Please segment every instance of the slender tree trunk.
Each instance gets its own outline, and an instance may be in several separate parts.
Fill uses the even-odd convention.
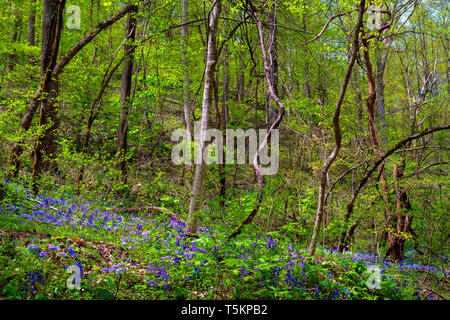
[[[192,124],[190,119],[191,115],[190,86],[189,70],[187,54],[188,38],[187,26],[185,25],[187,21],[188,15],[188,0],[182,0],[181,37],[181,48],[183,71],[183,98],[184,118],[187,131],[189,135],[192,135]]]
[[[356,101],[358,105],[356,114],[359,122],[362,123],[363,121],[363,104],[360,86],[359,81],[359,76],[358,71],[357,69],[353,69],[351,80],[356,94]]]
[[[307,98],[311,99],[312,97],[310,83],[310,82],[309,62],[306,57],[307,53],[308,52],[306,48],[303,51],[305,55],[305,59],[304,70],[305,81],[303,86],[304,88],[304,92]],[[302,26],[303,30],[305,33],[306,35],[306,20],[304,14],[302,17]]]
[[[189,67],[187,55],[188,39],[188,33],[186,24],[188,16],[188,0],[182,0],[181,33],[181,48],[183,71],[183,104],[184,118],[187,134],[191,137],[191,141],[193,137],[193,127],[191,119],[192,112],[193,106],[191,100],[190,86],[191,82],[189,76]],[[191,169],[191,165],[186,163],[184,167],[183,167],[181,183],[184,185],[185,181],[185,172],[189,172]]]
[[[387,59],[389,52],[389,47],[392,43],[392,39],[388,38],[382,42],[386,46],[382,51],[380,48],[376,48],[375,52],[376,54],[376,62],[377,66],[376,73],[376,80],[377,84],[376,91],[376,95],[377,113],[379,117],[379,123],[381,127],[381,137],[384,144],[387,144],[388,140],[387,139],[386,125],[385,112],[386,112],[385,107],[384,88],[385,89],[384,77],[387,63]]]
[[[121,90],[121,109],[119,121],[117,152],[119,158],[118,160],[117,169],[122,172],[122,182],[126,183],[128,174],[126,157],[128,146],[128,127],[129,115],[131,107],[131,101],[130,97],[132,84],[132,79],[134,59],[134,48],[132,44],[124,44],[124,57],[125,57],[122,71]],[[132,11],[128,16],[125,29],[125,36],[134,43],[136,30],[136,19]]]
[[[450,95],[450,57],[449,46],[449,42],[447,37],[445,37],[445,50],[447,58],[446,73],[446,80],[447,94]]]
[[[365,3],[365,0],[361,0],[358,7],[358,17],[353,36],[352,47],[352,53],[338,98],[335,108],[333,119],[333,127],[335,139],[335,147],[331,154],[325,161],[320,172],[318,204],[314,228],[308,252],[310,256],[315,253],[316,243],[317,243],[324,211],[324,206],[325,192],[327,185],[327,176],[329,168],[336,158],[341,147],[340,111],[346,91],[351,75],[353,66],[357,57],[359,46],[359,34],[362,28]]]
[[[30,7],[28,21],[27,37],[27,41],[29,46],[35,46],[35,40],[36,26],[35,28],[36,20],[36,0],[30,0]],[[28,56],[28,60],[30,64],[35,64],[35,58],[30,53]],[[34,74],[30,74],[30,78],[34,78]]]
[[[271,80],[276,97],[279,96],[278,83],[278,54],[277,31],[277,1],[275,0],[270,11],[267,13],[268,19],[268,44],[270,72]],[[268,123],[273,123],[277,117],[278,113],[274,105],[277,105],[269,94],[268,105]]]
[[[236,93],[235,100],[239,102],[240,102],[244,99],[245,91],[245,76],[244,71],[245,65],[243,60],[245,55],[246,54],[242,51],[239,52],[239,56],[238,58],[240,62],[239,68],[236,72]]]
[[[103,77],[102,85],[97,95],[91,103],[89,110],[90,110],[89,115],[87,120],[85,137],[84,138],[82,148],[82,153],[87,153],[90,140],[91,136],[91,132],[92,126],[99,113],[99,110],[101,103],[102,96],[108,85],[113,75],[123,61],[125,57],[123,57],[111,70],[107,70]],[[77,178],[78,185],[83,180],[84,170],[84,165],[82,165],[79,174]]]
[[[13,13],[13,27],[11,35],[11,43],[14,43],[19,41],[21,39],[19,39],[21,31],[22,19],[22,13],[14,4]],[[12,72],[18,60],[18,55],[15,53],[13,53],[8,55],[8,67],[10,72]]]
[[[292,60],[291,62],[292,56],[292,48],[290,44],[289,43],[288,50],[288,72],[289,84],[287,90],[287,95],[288,99],[291,99],[291,95],[293,88],[293,83],[292,64]],[[258,82],[258,79],[257,80]]]
[[[228,106],[229,86],[229,64],[227,56],[228,56],[228,48],[225,46],[223,50],[224,61],[223,64],[223,88],[221,105],[220,120],[220,126],[219,128],[223,134],[227,127],[227,110]],[[220,185],[219,198],[220,196],[219,202],[220,208],[223,209],[225,205],[226,185],[226,178],[225,163],[223,162],[219,164],[219,181]]]
[[[27,40],[29,46],[34,46],[35,44],[35,37],[36,9],[36,0],[30,0],[30,8],[28,22]]]
[[[217,32],[220,12],[221,10],[221,0],[216,0],[213,5],[208,26],[207,55],[205,73],[205,80],[202,104],[202,118],[200,132],[200,141],[198,153],[198,157],[196,162],[194,178],[188,218],[186,226],[186,234],[190,235],[194,235],[197,233],[198,223],[198,212],[200,208],[200,198],[202,194],[205,170],[206,164],[203,159],[203,153],[205,146],[205,142],[204,140],[209,120],[209,111],[213,93],[214,81],[214,77],[217,61],[216,43],[217,39]]]

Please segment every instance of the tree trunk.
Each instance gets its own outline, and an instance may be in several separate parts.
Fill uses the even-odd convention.
[[[390,256],[395,261],[401,261],[403,257],[404,247],[406,240],[405,233],[409,232],[412,222],[413,216],[405,216],[403,213],[404,210],[411,210],[411,205],[405,189],[398,186],[398,182],[403,176],[406,161],[405,160],[406,155],[405,154],[401,166],[394,165],[394,170],[393,175],[396,192],[396,210],[395,214],[396,218],[395,220],[396,228],[395,232],[388,230],[387,236],[388,238],[388,248],[386,252],[386,257]]]
[[[181,48],[183,71],[183,98],[184,118],[187,131],[189,135],[192,135],[192,124],[190,119],[191,115],[190,87],[190,83],[188,66],[188,62],[186,48],[188,44],[188,37],[187,28],[186,24],[188,16],[188,0],[182,0],[181,37]]]
[[[381,135],[383,143],[387,144],[388,140],[387,139],[386,126],[385,111],[386,113],[385,106],[384,89],[385,87],[384,78],[389,50],[389,47],[392,42],[392,39],[387,39],[383,42],[386,47],[382,50],[377,47],[375,51],[376,55],[376,62],[377,66],[376,75],[376,79],[377,85],[376,90],[377,94],[376,95],[377,113],[379,117],[379,121],[381,128]]]
[[[268,41],[269,61],[271,81],[276,96],[279,96],[278,87],[278,56],[277,33],[277,1],[274,1],[271,10],[267,13],[268,17]],[[278,112],[274,106],[276,104],[273,100],[269,94],[268,105],[268,123],[273,123],[277,117]]]
[[[36,12],[36,0],[30,0],[30,7],[28,23],[27,39],[29,47],[30,46],[34,46],[35,44],[35,32]]]
[[[182,0],[181,33],[181,48],[183,72],[183,105],[184,119],[187,132],[192,142],[193,134],[193,126],[191,120],[192,111],[194,107],[191,100],[190,87],[191,82],[189,76],[189,67],[186,49],[188,45],[188,33],[186,24],[188,16],[188,0]],[[189,172],[192,168],[190,164],[185,164],[183,168],[181,182],[183,186],[185,182],[185,172]]]
[[[275,93],[274,87],[272,82],[271,69],[269,64],[269,60],[267,56],[267,50],[264,38],[263,25],[259,18],[255,8],[251,2],[249,2],[254,17],[258,27],[259,39],[264,66],[264,73],[267,83],[270,96],[275,102],[279,109],[278,115],[274,122],[271,125],[264,139],[260,144],[253,158],[253,166],[257,180],[258,193],[257,194],[256,202],[252,210],[246,218],[227,238],[224,244],[228,243],[232,239],[240,234],[245,226],[251,223],[258,212],[261,205],[264,193],[264,180],[261,171],[261,167],[258,162],[259,157],[261,150],[267,146],[273,130],[278,128],[285,114],[285,109],[280,99]]]
[[[117,154],[119,158],[118,159],[117,169],[122,172],[122,182],[126,183],[128,174],[126,157],[128,146],[128,122],[131,105],[130,95],[131,93],[134,57],[133,53],[134,49],[132,44],[124,44],[124,57],[125,57],[122,71],[121,88],[121,109],[119,121],[118,134]],[[132,11],[128,16],[125,29],[125,36],[132,42],[134,42],[135,38],[136,19]]]
[[[236,72],[236,93],[235,100],[239,102],[240,102],[244,99],[245,85],[245,76],[244,71],[245,65],[242,59],[243,59],[245,53],[242,51],[239,52],[239,57],[240,63],[239,68]]]
[[[124,59],[124,56],[111,70],[107,70],[103,77],[102,85],[97,95],[93,100],[90,105],[89,110],[89,115],[87,119],[86,130],[85,136],[83,142],[82,149],[82,153],[88,153],[88,147],[90,140],[91,136],[91,132],[92,126],[99,113],[99,109],[101,104],[101,100],[104,92],[112,77]],[[76,180],[79,186],[83,178],[85,168],[83,164]]]
[[[223,88],[221,105],[220,120],[220,126],[219,128],[223,134],[227,127],[227,110],[228,106],[229,86],[229,63],[227,58],[228,54],[228,48],[225,46],[223,50],[224,54],[223,53],[224,58],[223,67]],[[225,163],[223,162],[219,164],[219,181],[220,185],[219,198],[220,196],[219,202],[220,208],[223,209],[225,205],[226,185],[226,178]]]
[[[204,138],[208,127],[209,117],[209,111],[213,93],[214,81],[214,77],[217,61],[216,43],[217,39],[217,32],[220,12],[221,10],[221,0],[217,0],[213,5],[211,12],[210,19],[208,23],[208,31],[207,54],[205,73],[205,79],[202,103],[202,116],[200,132],[200,141],[197,162],[196,160],[194,179],[192,189],[188,219],[186,226],[186,234],[190,235],[194,235],[197,233],[198,223],[198,214],[203,186],[206,163],[203,159],[203,153],[205,146]]]
[[[303,51],[305,55],[304,73],[305,81],[303,86],[304,88],[304,94],[305,94],[307,98],[312,99],[311,89],[310,82],[310,78],[309,63],[306,56],[308,51],[306,47]],[[303,31],[306,35],[306,22],[304,14],[302,17],[302,25]]]
[[[22,12],[15,6],[14,5],[13,12],[13,29],[11,35],[11,43],[14,43],[19,41],[21,39],[19,39],[21,31],[22,17]],[[8,67],[10,72],[12,72],[18,60],[18,55],[15,53],[13,53],[8,55]]]
[[[47,127],[43,135],[38,137],[35,145],[32,175],[34,184],[34,191],[37,192],[37,179],[42,173],[51,169],[54,165],[57,149],[57,137],[59,126],[58,101],[57,103],[58,89],[58,80],[52,76],[56,64],[63,23],[63,13],[65,4],[65,0],[44,0],[43,7],[42,36],[41,59],[41,97],[39,101],[39,126],[43,126]]]

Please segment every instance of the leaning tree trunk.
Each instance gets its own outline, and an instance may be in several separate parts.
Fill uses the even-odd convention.
[[[41,97],[39,101],[39,126],[45,127],[44,133],[38,137],[35,144],[32,174],[33,180],[35,182],[34,191],[37,192],[37,179],[42,173],[51,169],[54,165],[57,149],[57,133],[59,126],[58,103],[57,104],[58,88],[58,81],[52,74],[56,66],[56,61],[58,53],[63,21],[63,13],[65,4],[65,0],[44,0],[43,7],[42,36],[41,59]]]
[[[206,164],[203,158],[203,152],[205,147],[205,143],[204,139],[208,125],[209,117],[209,111],[213,93],[214,81],[214,77],[217,61],[217,53],[216,46],[218,25],[221,8],[221,0],[218,0],[214,2],[208,27],[207,60],[206,59],[205,78],[202,105],[202,118],[200,132],[200,141],[198,151],[198,158],[196,162],[194,178],[188,218],[186,226],[186,234],[190,235],[194,235],[197,233],[198,223],[198,216],[200,204],[200,199],[202,192]]]

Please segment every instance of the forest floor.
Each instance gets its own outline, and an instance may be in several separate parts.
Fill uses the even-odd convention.
[[[370,253],[360,252],[339,253],[320,247],[314,256],[308,256],[304,247],[289,240],[265,235],[243,234],[223,246],[225,235],[213,228],[201,228],[198,239],[184,236],[184,223],[163,214],[154,215],[150,212],[120,213],[112,203],[83,201],[60,195],[42,194],[36,197],[25,191],[22,197],[5,199],[0,205],[0,299],[257,299],[322,299],[326,300],[379,299],[448,299],[450,293],[448,283],[449,270],[448,257],[442,256],[424,257],[414,250],[408,251],[402,263],[393,263]]]

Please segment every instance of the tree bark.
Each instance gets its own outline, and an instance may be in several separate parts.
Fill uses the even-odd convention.
[[[312,95],[311,91],[310,80],[309,61],[308,61],[306,56],[308,51],[307,51],[306,47],[303,52],[304,52],[305,56],[305,60],[304,69],[303,67],[305,80],[303,87],[304,89],[304,94],[305,94],[307,98],[312,99]],[[302,26],[303,32],[307,33],[306,32],[306,20],[304,14],[302,17]]]

